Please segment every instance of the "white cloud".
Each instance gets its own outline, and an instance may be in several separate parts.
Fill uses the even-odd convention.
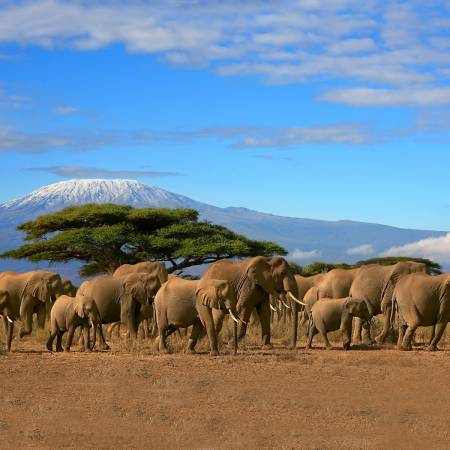
[[[290,255],[291,258],[295,260],[306,260],[318,257],[321,255],[321,251],[316,250],[306,251],[299,249],[295,249]]]
[[[54,112],[61,115],[67,115],[74,114],[78,112],[78,109],[72,106],[67,106],[59,106],[55,108],[54,107]]]
[[[374,249],[372,244],[366,244],[358,246],[350,248],[345,252],[349,255],[369,255],[374,253]]]
[[[89,51],[121,43],[130,52],[157,54],[170,63],[208,67],[217,73],[225,75],[252,74],[274,83],[299,83],[326,79],[362,84],[360,90],[343,90],[325,93],[323,99],[367,106],[380,105],[387,106],[437,104],[450,104],[450,97],[441,78],[450,65],[450,55],[448,51],[449,3],[439,2],[439,9],[434,2],[361,1],[357,0],[283,0],[276,2],[230,0],[226,2],[186,2],[97,0],[68,2],[61,0],[23,1],[19,2],[5,1],[0,8],[0,43],[17,43],[21,45],[36,45],[47,48],[66,47],[82,51]]]
[[[320,98],[322,100],[347,104],[355,106],[412,106],[445,105],[450,103],[450,87],[438,87],[429,86],[425,87],[414,87],[410,89],[378,89],[359,87],[333,90],[325,92]]]
[[[431,259],[436,261],[442,264],[446,264],[450,263],[450,232],[446,235],[441,237],[433,237],[414,242],[401,246],[391,248],[383,252],[381,256],[413,256]]]

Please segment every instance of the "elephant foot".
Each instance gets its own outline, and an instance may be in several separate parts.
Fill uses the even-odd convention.
[[[110,350],[110,346],[107,344],[103,345],[101,345],[99,346],[99,350],[103,350],[105,351]]]
[[[210,351],[210,356],[219,356],[219,352],[217,350],[214,350]]]
[[[343,348],[345,351],[350,350],[350,342],[344,342],[343,344]]]
[[[331,345],[327,345],[326,347],[325,345],[326,350],[332,350],[332,346]]]
[[[386,337],[381,335],[380,335],[375,338],[375,343],[380,344],[384,344],[385,340]]]
[[[434,345],[430,344],[427,348],[426,346],[426,351],[431,351],[429,352],[438,351],[438,349],[436,345]]]
[[[402,344],[398,346],[398,350],[405,351],[410,351],[412,350],[412,346],[406,346]]]
[[[187,348],[186,351],[187,354],[195,354],[197,353],[195,349],[191,348]]]
[[[66,347],[65,349],[64,347],[64,352],[70,352],[70,348]]]
[[[267,344],[262,344],[261,348],[264,350],[271,350],[273,349],[273,345],[270,343],[265,343]]]
[[[87,353],[91,353],[93,351],[89,348],[84,349],[82,350]]]
[[[52,345],[51,345],[47,343],[46,347],[49,352],[53,352],[53,348]]]
[[[366,339],[364,340],[363,341],[363,345],[370,346],[374,345],[374,341],[371,339]]]
[[[61,347],[57,347],[56,350],[56,352],[63,352],[63,348]]]
[[[167,348],[163,348],[158,351],[162,354],[170,354],[169,349]]]

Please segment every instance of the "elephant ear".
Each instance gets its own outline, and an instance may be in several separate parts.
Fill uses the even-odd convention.
[[[77,298],[75,301],[75,307],[74,305],[75,313],[81,318],[86,318],[85,313],[83,306],[83,302],[81,298]]]
[[[32,296],[36,298],[42,302],[45,303],[51,300],[51,295],[50,288],[49,284],[47,280],[42,279],[35,283],[32,288],[31,293],[32,291]]]
[[[4,306],[7,302],[9,298],[9,294],[7,291],[1,290],[0,291],[0,308],[3,308]]]
[[[200,300],[201,304],[210,308],[215,309],[225,309],[217,294],[217,290],[215,286],[200,286],[196,291],[196,297]]]
[[[450,300],[450,279],[447,279],[446,281],[442,283],[440,288],[439,295],[439,299],[440,305],[447,300]],[[444,309],[441,306],[440,310]]]

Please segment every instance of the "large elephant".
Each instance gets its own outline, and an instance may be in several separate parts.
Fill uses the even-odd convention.
[[[37,272],[15,273],[3,273],[0,279],[0,291],[7,291],[10,299],[11,310],[8,315],[9,319],[6,323],[8,328],[6,329],[8,350],[10,350],[14,324],[14,320],[21,319],[22,325],[19,335],[21,338],[32,333],[32,322],[33,314],[36,313],[38,317],[38,323],[45,324],[46,303],[50,301],[51,295],[51,290],[49,280],[42,277],[38,270]]]
[[[398,281],[404,276],[413,273],[426,273],[427,269],[425,264],[410,261],[400,262],[393,265],[388,266],[373,264],[362,266],[359,271],[350,289],[350,296],[356,299],[361,299],[366,300],[373,316],[383,313],[383,328],[380,334],[376,338],[376,342],[383,343],[390,329],[391,322],[390,318],[392,309],[392,302],[394,290]],[[357,319],[355,325],[355,341],[361,342],[362,338],[362,321]],[[370,327],[365,328],[367,342],[371,342],[370,331]]]
[[[277,257],[267,258],[259,256],[235,262],[224,260],[213,263],[204,274],[202,279],[217,279],[229,281],[235,289],[237,297],[237,310],[243,321],[239,324],[238,336],[240,340],[245,336],[251,313],[255,308],[259,317],[262,335],[262,347],[271,349],[270,337],[270,295],[276,297],[285,292],[292,297],[296,298],[298,294],[294,276],[288,264],[283,258]],[[217,332],[221,330],[224,313],[214,309],[213,314]],[[293,328],[292,343],[296,342],[297,334],[297,307],[294,301]]]
[[[118,267],[113,274],[113,276],[123,276],[134,273],[141,273],[149,275],[152,279],[153,289],[153,295],[154,297],[162,285],[167,281],[169,276],[166,268],[163,262],[152,262],[146,261],[133,264],[124,264]],[[150,331],[150,323],[153,317],[153,310],[151,305],[146,308],[141,308],[140,312],[139,323],[143,323],[144,337],[147,337],[154,334],[156,330],[156,325],[153,324]],[[111,333],[115,327],[119,327],[120,324],[113,324],[110,329]]]
[[[101,348],[105,349],[109,348],[105,341],[102,330],[101,324],[107,324],[119,321],[128,327],[130,340],[135,340],[137,336],[137,331],[139,324],[139,316],[141,308],[145,308],[153,299],[152,278],[144,274],[130,274],[122,277],[118,277],[110,275],[101,275],[83,283],[78,289],[77,294],[92,297],[97,305],[101,319],[101,323],[99,326],[99,335]]]
[[[235,322],[239,321],[236,305],[236,294],[232,285],[227,281],[211,279],[193,280],[187,280],[180,278],[173,278],[163,285],[157,294],[155,300],[155,314],[159,335],[159,351],[168,353],[166,338],[179,328],[186,328],[193,325],[188,346],[188,351],[195,352],[195,345],[204,328],[205,329],[210,343],[210,354],[214,356],[218,355],[218,345],[212,310],[228,311]],[[233,330],[235,347],[237,343],[237,327],[233,326]]]
[[[394,304],[398,305],[399,327],[399,332],[398,345],[400,349],[409,350],[412,348],[411,342],[415,331],[419,326],[434,326],[434,333],[427,350],[435,351],[441,338],[450,319],[450,273],[434,276],[421,273],[414,273],[403,277],[398,282],[394,291]]]
[[[51,311],[50,320],[50,335],[47,342],[47,349],[51,352],[55,337],[57,338],[56,351],[58,352],[63,350],[62,345],[62,338],[64,333],[68,331],[67,341],[64,350],[68,352],[70,349],[76,328],[82,327],[84,339],[84,351],[91,352],[89,328],[91,324],[94,328],[94,336],[93,341],[95,344],[96,336],[96,327],[100,322],[100,315],[94,299],[89,297],[80,295],[75,298],[65,295],[61,295],[55,302]]]
[[[320,333],[324,339],[327,350],[332,348],[326,333],[333,331],[340,330],[343,337],[343,349],[347,351],[350,347],[353,316],[365,321],[369,321],[372,317],[369,311],[367,304],[364,300],[354,299],[350,297],[336,299],[328,298],[319,299],[312,307],[309,334],[306,349],[310,349],[315,334]]]

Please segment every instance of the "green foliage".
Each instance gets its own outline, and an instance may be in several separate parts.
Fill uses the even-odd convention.
[[[338,268],[348,269],[360,267],[360,266],[369,264],[392,265],[396,264],[397,262],[408,261],[413,261],[426,264],[428,273],[434,275],[442,274],[442,267],[437,263],[428,259],[409,257],[380,257],[378,258],[372,258],[367,260],[359,261],[355,264],[337,263],[314,262],[304,266],[301,266],[293,262],[289,263],[295,274],[299,274],[305,276],[311,276],[319,273],[328,272],[333,269]]]
[[[377,258],[372,258],[367,260],[359,261],[355,264],[355,268],[364,265],[371,264],[392,265],[398,262],[407,261],[412,261],[422,263],[424,263],[427,267],[428,274],[437,275],[442,273],[442,268],[440,264],[436,262],[432,261],[428,259],[411,257],[381,257]]]
[[[18,249],[9,251],[0,256],[4,258],[25,258],[31,261],[67,262],[73,260],[79,260],[84,263],[80,272],[83,277],[104,272],[113,272],[120,264],[151,260],[165,261],[170,263],[169,272],[216,261],[223,258],[246,257],[260,255],[267,256],[288,254],[285,249],[273,242],[250,240],[221,226],[198,221],[198,212],[191,209],[137,208],[129,206],[106,204],[98,205],[91,204],[80,206],[72,206],[55,213],[42,216],[18,226],[18,230],[24,231],[27,243]]]

